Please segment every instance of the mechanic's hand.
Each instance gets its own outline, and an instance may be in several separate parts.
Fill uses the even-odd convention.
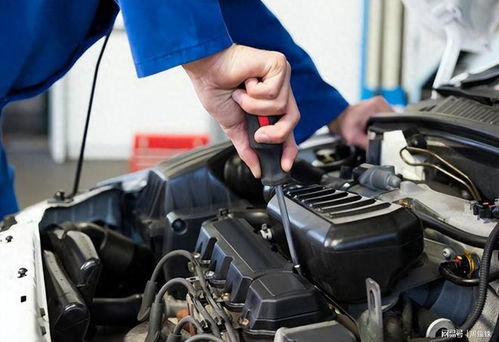
[[[388,104],[384,98],[380,96],[377,96],[370,99],[362,101],[357,104],[348,106],[335,120],[328,125],[331,131],[342,136],[348,144],[357,146],[364,149],[367,149],[368,143],[368,138],[366,134],[367,123],[370,117],[377,113],[384,112],[393,112],[392,107]]]
[[[239,45],[234,45],[229,48],[214,55],[187,64],[183,66],[187,72],[204,107],[218,122],[226,134],[232,141],[240,157],[250,168],[255,177],[260,178],[261,172],[258,157],[250,147],[246,129],[245,112],[258,115],[284,115],[275,125],[262,127],[255,132],[255,140],[260,143],[283,143],[283,151],[281,166],[284,171],[290,171],[297,153],[297,148],[293,133],[293,129],[298,122],[300,115],[290,85],[291,68],[284,55],[278,52],[261,50]],[[245,85],[245,89],[241,89],[241,85]]]

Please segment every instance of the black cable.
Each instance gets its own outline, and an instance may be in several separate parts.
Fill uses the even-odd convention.
[[[478,297],[475,302],[474,308],[468,316],[466,321],[458,328],[464,332],[468,331],[475,325],[482,313],[487,297],[490,268],[492,253],[497,245],[497,241],[499,237],[499,224],[497,224],[490,234],[484,247],[481,262],[479,274]],[[433,342],[444,342],[456,340],[456,337],[442,337],[429,340]]]
[[[170,259],[174,257],[182,257],[186,258],[189,262],[195,263],[195,259],[191,253],[185,250],[174,250],[164,255],[158,262],[155,267],[151,276],[150,280],[148,280],[144,289],[142,302],[138,313],[137,318],[140,322],[144,321],[149,317],[150,309],[155,297],[158,285],[157,283],[157,279],[164,263]]]
[[[156,265],[150,279],[152,281],[156,281],[158,277],[162,267],[165,262],[174,257],[180,256],[185,258],[189,261],[193,263],[195,262],[194,255],[193,257],[192,253],[185,250],[175,250],[168,253],[161,258]]]
[[[220,331],[217,324],[213,318],[200,301],[197,297],[193,297],[195,298],[192,298],[194,305],[201,315],[209,324],[214,335],[219,336],[221,336]]]
[[[80,148],[80,152],[77,164],[75,178],[72,192],[71,197],[73,197],[78,193],[81,176],[82,167],[84,158],[85,149],[89,125],[93,103],[94,96],[98,74],[102,58],[108,42],[111,32],[111,30],[105,37],[104,41],[99,54],[95,67],[92,84],[88,106],[82,142]]]
[[[153,304],[153,308],[155,305],[158,310],[163,309],[158,305],[161,303],[162,299],[166,293],[172,285],[181,285],[185,287],[188,291],[188,292],[192,297],[195,302],[196,296],[195,290],[191,284],[186,279],[182,278],[175,278],[170,280],[162,286],[157,295]],[[200,312],[201,314],[209,323],[213,332],[217,335],[220,335],[220,332],[216,323],[206,310],[203,305],[196,305],[196,307]],[[151,316],[153,310],[151,308]]]
[[[173,278],[164,284],[161,288],[156,296],[155,301],[155,303],[161,303],[162,299],[168,290],[174,285],[181,285],[185,287],[191,296],[195,296],[195,290],[191,284],[190,282],[183,278]]]
[[[443,234],[468,245],[479,248],[484,248],[487,242],[487,237],[477,235],[466,232],[443,221],[437,218],[417,210],[412,210],[413,213],[424,223],[426,227],[431,228]]]
[[[185,258],[192,263],[196,275],[200,283],[201,288],[203,291],[206,299],[212,307],[217,315],[224,321],[224,325],[227,331],[230,341],[234,342],[238,342],[237,333],[232,325],[228,316],[223,309],[219,307],[218,303],[213,299],[209,290],[201,267],[192,254],[192,253],[185,250],[176,250],[168,253],[161,258],[156,265],[151,277],[146,286],[139,316],[140,318],[145,319],[149,313],[148,309],[152,303],[152,298],[151,293],[155,292],[157,286],[156,281],[159,275],[162,265],[171,258],[180,256]],[[200,303],[198,309],[205,319],[212,325],[215,333],[219,336],[219,331],[215,321]],[[156,302],[163,289],[165,289],[166,283],[156,297]],[[162,298],[167,290],[164,290],[163,294],[159,297]]]
[[[465,331],[471,329],[476,322],[479,318],[483,310],[486,301],[489,278],[490,269],[492,254],[496,246],[499,235],[499,224],[497,224],[490,234],[486,244],[482,255],[480,268],[479,273],[479,277],[480,281],[478,287],[478,297],[475,303],[474,309],[460,328]]]
[[[185,324],[190,323],[194,325],[198,333],[203,331],[203,329],[200,323],[195,319],[191,316],[185,316],[178,322],[174,329],[173,334],[176,335],[180,335],[182,330],[185,325]]]
[[[464,278],[457,275],[448,268],[445,263],[440,265],[439,270],[440,273],[444,279],[454,283],[461,286],[478,286],[479,284],[480,278]],[[499,271],[490,274],[488,281],[491,282],[499,279]]]
[[[238,342],[238,335],[236,331],[232,325],[229,318],[223,309],[221,309],[216,301],[212,297],[203,274],[202,269],[198,262],[195,259],[193,263],[194,270],[199,280],[201,288],[205,294],[205,298],[215,311],[215,313],[221,317],[224,322],[224,325],[228,333],[229,341],[234,342]]]
[[[184,342],[188,342],[205,341],[221,342],[225,342],[223,340],[213,335],[205,334],[199,334],[191,337]]]

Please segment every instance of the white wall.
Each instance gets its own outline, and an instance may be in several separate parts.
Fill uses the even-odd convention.
[[[174,134],[183,133],[208,133],[216,136],[215,126],[198,101],[187,77],[180,67],[143,79],[136,78],[125,32],[121,29],[123,24],[119,20],[110,40],[101,67],[94,103],[94,108],[87,145],[87,159],[127,159],[130,154],[133,135],[138,132]],[[278,16],[296,39],[312,56],[324,78],[339,88],[348,100],[355,101],[359,98],[361,19],[362,15],[361,0],[264,0]],[[54,138],[52,143],[60,147],[52,150],[73,159],[77,156],[83,128],[92,75],[97,55],[101,45],[99,43],[88,51],[77,63],[70,73],[53,89],[52,106],[56,113],[64,112],[67,116],[54,114],[52,123]],[[56,127],[66,128],[63,132]]]

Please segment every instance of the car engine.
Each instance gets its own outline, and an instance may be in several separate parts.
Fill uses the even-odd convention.
[[[91,190],[71,198],[59,192],[50,199],[3,220],[0,230],[0,260],[13,260],[9,265],[0,264],[2,298],[10,310],[1,320],[9,341],[124,341],[128,342],[225,341],[309,342],[314,341],[496,341],[499,335],[499,260],[497,252],[499,209],[499,114],[496,72],[438,89],[441,97],[409,106],[403,114],[380,114],[369,121],[369,151],[363,152],[328,134],[315,136],[300,146],[300,152],[284,191],[300,270],[292,265],[275,192],[254,179],[229,142],[201,148],[178,156],[150,169],[103,181]]]

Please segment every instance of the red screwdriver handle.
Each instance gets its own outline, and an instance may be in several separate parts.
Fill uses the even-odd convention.
[[[263,184],[273,186],[284,184],[289,179],[289,175],[281,169],[281,161],[283,148],[283,144],[273,144],[257,143],[254,138],[255,132],[261,127],[275,124],[280,118],[282,116],[260,116],[249,114],[246,115],[247,125],[247,129],[250,145],[257,154],[259,158],[262,175],[261,179]]]

